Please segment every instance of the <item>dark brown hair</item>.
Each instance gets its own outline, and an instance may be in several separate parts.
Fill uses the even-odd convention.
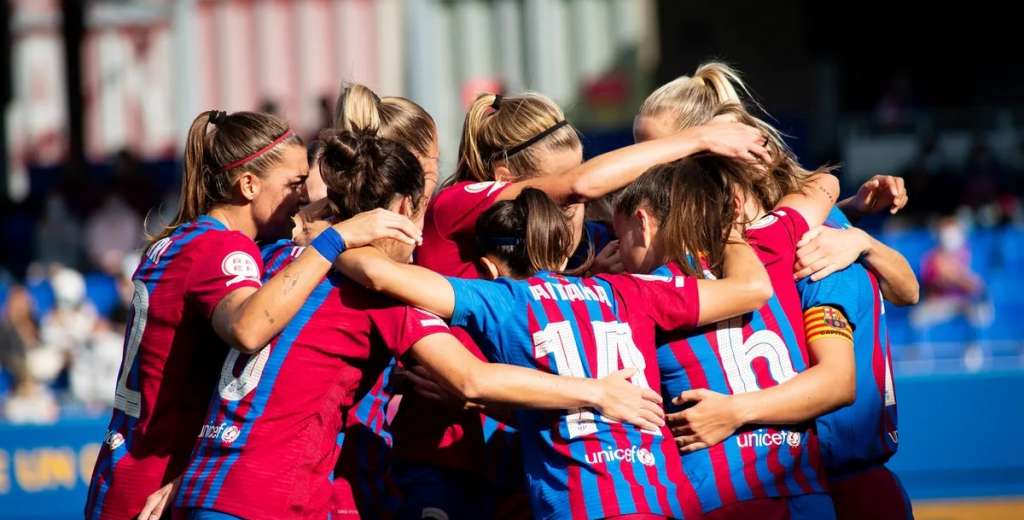
[[[481,255],[491,254],[504,261],[515,278],[529,277],[539,271],[559,271],[571,253],[572,235],[569,223],[562,209],[540,190],[527,187],[514,200],[498,201],[479,217],[476,223],[477,245]]]
[[[319,160],[321,175],[326,186],[334,217],[343,220],[362,212],[378,208],[388,208],[395,196],[407,196],[411,199],[414,211],[418,211],[423,198],[424,186],[423,172],[419,161],[406,147],[396,142],[365,131],[352,132],[334,129],[321,131],[319,139],[323,144],[323,150]]]
[[[719,156],[699,155],[655,166],[620,192],[616,202],[616,213],[629,215],[641,207],[646,208],[659,221],[659,230],[655,239],[666,256],[663,261],[675,260],[688,275],[701,276],[700,266],[694,260],[699,258],[707,269],[720,276],[724,256],[724,251],[731,230],[738,218],[735,197],[736,193],[750,193],[753,189],[744,165]]]

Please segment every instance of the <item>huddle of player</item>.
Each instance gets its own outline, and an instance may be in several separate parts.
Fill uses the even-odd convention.
[[[133,277],[135,290],[112,417],[93,474],[84,516],[91,519],[472,518],[911,518],[910,504],[897,478],[883,465],[899,446],[883,297],[902,306],[917,301],[917,281],[903,257],[849,224],[865,212],[901,209],[908,201],[901,179],[878,175],[843,202],[830,168],[804,169],[759,111],[735,70],[710,62],[651,93],[634,121],[635,144],[583,161],[580,137],[555,103],[540,94],[481,95],[468,107],[455,172],[439,187],[437,129],[430,115],[414,102],[350,84],[339,97],[336,122],[307,147],[283,120],[265,113],[204,111],[195,119],[188,135],[180,208],[174,222],[150,242]]]

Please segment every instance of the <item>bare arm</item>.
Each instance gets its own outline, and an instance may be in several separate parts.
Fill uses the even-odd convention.
[[[823,173],[813,175],[804,183],[800,192],[789,194],[782,198],[777,206],[792,208],[801,214],[811,229],[822,224],[836,201],[839,193],[839,181],[834,175]]]
[[[217,306],[212,316],[212,325],[218,336],[232,346],[244,352],[254,352],[263,348],[286,324],[295,314],[331,267],[331,261],[324,258],[312,248],[306,248],[297,258],[258,289],[247,287],[236,290],[224,297]],[[363,213],[333,226],[350,247],[358,247],[380,238],[391,238],[414,244],[420,240],[419,230],[405,217],[383,209]]]
[[[750,246],[734,234],[726,246],[722,278],[718,280],[698,280],[698,288],[700,307],[699,325],[708,324],[756,310],[766,303],[773,293],[771,282],[763,265]]]
[[[446,278],[435,272],[419,266],[397,263],[375,248],[363,247],[350,250],[340,255],[335,265],[346,276],[367,288],[387,295],[447,319],[451,317],[454,310],[455,300],[454,290]]]
[[[837,205],[847,216],[850,220],[855,222],[864,216],[868,214],[886,210],[891,214],[895,214],[908,204],[909,199],[903,178],[886,175],[875,175],[860,187],[857,194],[841,201]]]
[[[858,228],[835,229],[822,226],[808,231],[798,244],[796,270],[795,278],[799,279],[809,276],[815,281],[820,280],[833,273],[846,268],[858,259],[878,277],[881,290],[885,298],[896,305],[914,305],[919,299],[919,282],[909,263],[903,255]]]
[[[762,144],[765,138],[757,129],[733,122],[719,122],[698,127],[688,128],[674,135],[631,145],[597,156],[563,174],[543,176],[524,180],[510,185],[499,196],[500,200],[515,198],[523,189],[530,187],[542,190],[558,204],[597,199],[629,184],[653,166],[706,151],[751,162],[770,161],[770,156]]]
[[[664,424],[660,395],[649,389],[630,383],[628,378],[633,375],[635,369],[622,370],[601,379],[593,379],[559,376],[524,367],[480,361],[452,336],[447,334],[433,334],[422,339],[412,347],[412,356],[438,376],[439,380],[464,399],[473,402],[487,402],[542,409],[554,409],[595,408],[603,415],[614,420],[626,421],[646,430],[656,430]]]

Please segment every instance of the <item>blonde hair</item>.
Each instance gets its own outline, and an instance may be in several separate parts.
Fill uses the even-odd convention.
[[[766,147],[774,160],[766,173],[759,173],[754,177],[755,193],[765,208],[773,208],[783,196],[800,191],[805,180],[813,174],[832,171],[834,167],[822,166],[812,172],[802,167],[778,130],[752,113],[751,108],[762,113],[768,114],[751,94],[738,71],[726,64],[718,62],[710,62],[699,66],[693,76],[682,76],[660,87],[647,97],[641,106],[637,117],[655,118],[670,121],[675,129],[681,129],[704,125],[719,115],[730,115],[735,121],[757,128],[767,138]]]
[[[565,117],[561,109],[549,98],[539,93],[528,92],[513,96],[498,96],[494,94],[480,94],[469,108],[464,121],[457,168],[449,182],[470,181],[484,182],[493,179],[493,164],[502,160],[517,179],[529,178],[536,175],[539,169],[541,154],[546,151],[580,147],[581,143],[576,130],[570,125],[564,123]],[[564,124],[533,144],[510,155],[509,151],[537,137],[560,123]]]
[[[356,83],[343,85],[342,91],[338,99],[334,123],[336,129],[353,133],[366,132],[394,141],[406,147],[412,152],[422,157],[430,157],[432,146],[437,136],[437,128],[433,119],[426,110],[416,103],[406,98],[395,96],[380,97],[366,86]]]

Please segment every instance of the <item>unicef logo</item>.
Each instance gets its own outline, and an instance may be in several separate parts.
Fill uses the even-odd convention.
[[[123,435],[117,432],[109,432],[106,441],[105,441],[111,450],[116,450],[124,444],[125,440]]]
[[[787,444],[791,447],[798,447],[801,445],[802,437],[800,433],[796,432],[789,432],[787,436]]]
[[[646,466],[655,466],[655,458],[652,452],[644,448],[641,448],[636,451],[637,460],[642,464]]]
[[[221,439],[224,444],[232,444],[239,436],[240,432],[237,426],[232,425],[226,428],[221,435]]]

